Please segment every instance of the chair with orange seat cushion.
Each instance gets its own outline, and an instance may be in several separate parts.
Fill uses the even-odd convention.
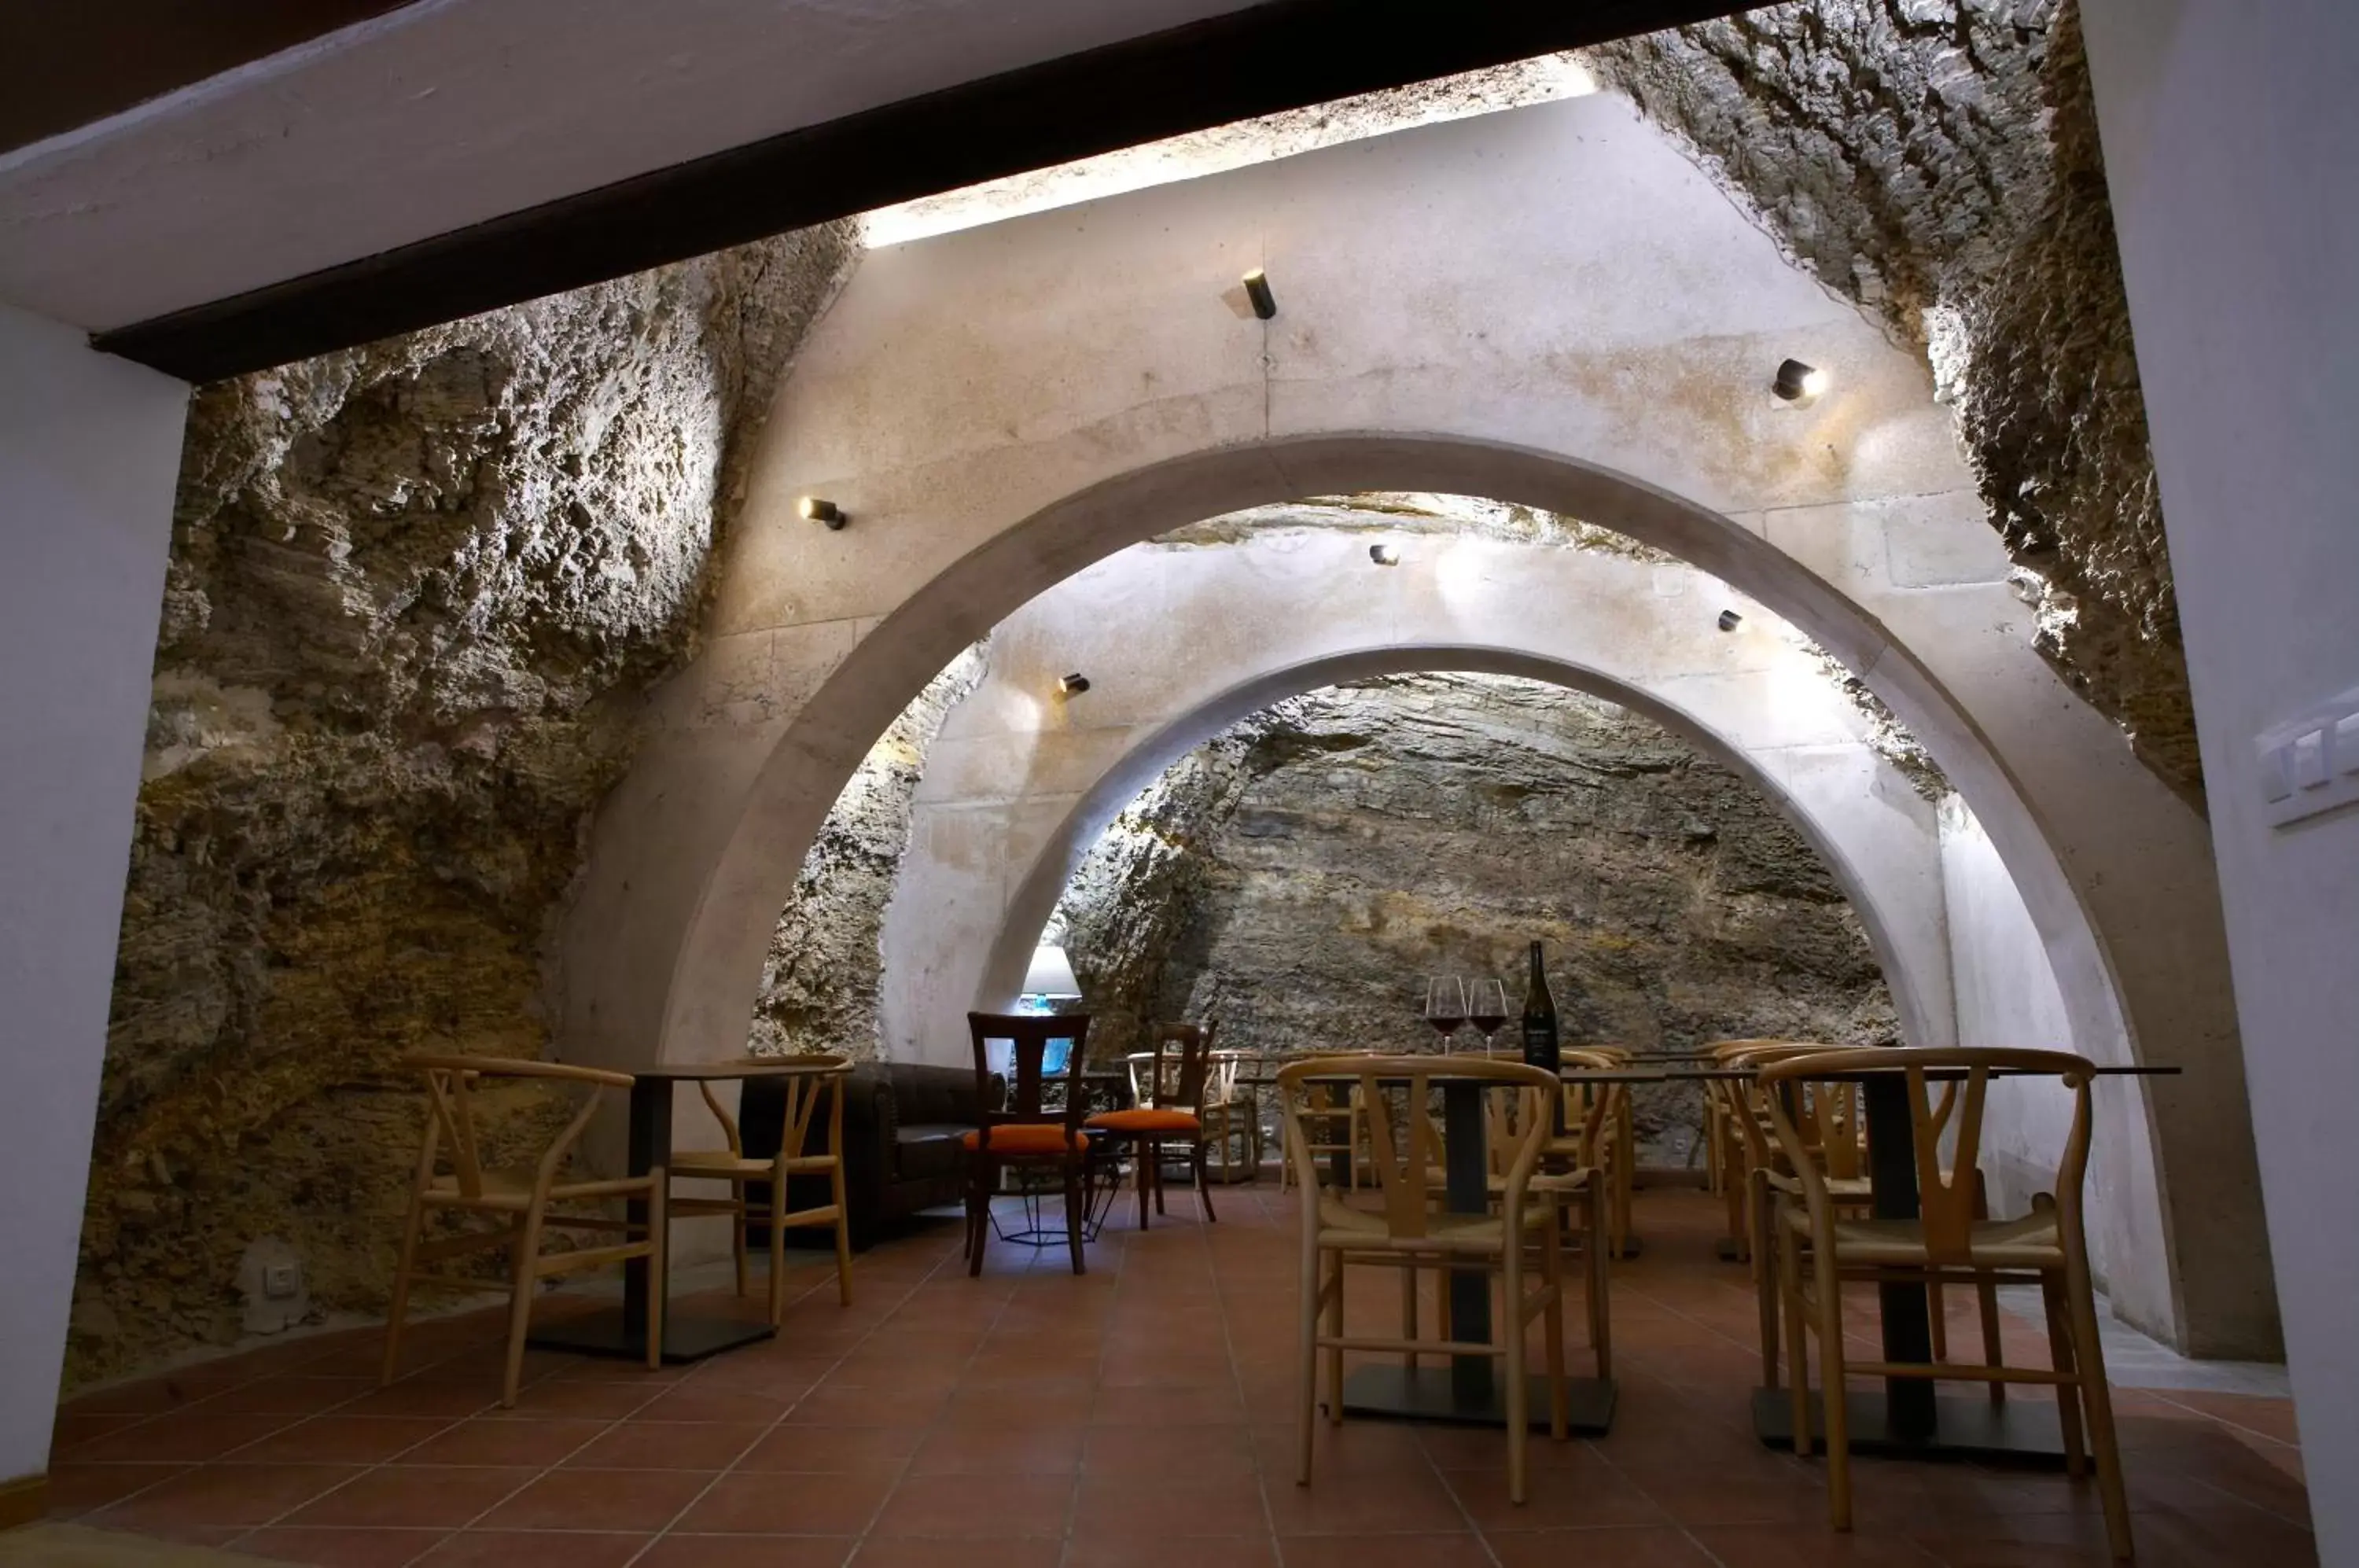
[[[971,1275],[980,1275],[991,1226],[990,1203],[1004,1168],[1054,1170],[1062,1177],[1067,1230],[1074,1274],[1084,1274],[1083,1241],[1090,1143],[1082,1125],[1086,1107],[1082,1078],[1089,1017],[1082,1014],[1013,1016],[968,1013],[974,1064],[982,1104],[989,1107],[995,1073],[989,1048],[991,1041],[1007,1041],[1012,1049],[1006,1076],[1006,1095],[1000,1108],[984,1110],[984,1125],[963,1138],[968,1167],[967,1248]],[[1048,1105],[1046,1062],[1051,1042],[1067,1041],[1071,1047],[1062,1073],[1062,1105]]]
[[[1164,1212],[1160,1171],[1165,1145],[1184,1145],[1189,1149],[1194,1184],[1207,1222],[1216,1219],[1209,1195],[1204,1107],[1211,1047],[1218,1025],[1216,1021],[1203,1025],[1165,1024],[1157,1027],[1155,1051],[1134,1055],[1129,1062],[1136,1106],[1092,1116],[1085,1124],[1090,1129],[1117,1136],[1132,1146],[1140,1230],[1147,1229],[1150,1192],[1157,1214]]]

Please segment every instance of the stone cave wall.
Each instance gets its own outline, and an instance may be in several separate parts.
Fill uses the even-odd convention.
[[[1897,1037],[1889,995],[1859,922],[1821,860],[1765,795],[1656,724],[1609,702],[1541,683],[1484,675],[1417,675],[1331,688],[1268,708],[1192,750],[1131,804],[1084,857],[1053,917],[1089,997],[1094,1055],[1134,1050],[1150,1019],[1219,1018],[1223,1045],[1266,1051],[1432,1044],[1419,1018],[1424,975],[1436,972],[1501,977],[1518,1009],[1528,941],[1544,941],[1565,1037],[1654,1049],[1759,1034],[1867,1044]],[[1701,1115],[1693,1092],[1666,1090],[1640,1096],[1641,1154],[1649,1163],[1689,1164]]]
[[[321,1312],[380,1310],[421,1114],[415,1086],[387,1072],[397,1054],[419,1050],[534,1057],[543,1054],[545,935],[580,861],[589,812],[633,755],[641,695],[690,654],[714,544],[773,387],[857,254],[853,225],[834,224],[199,390],[190,411],[131,864],[70,1351],[69,1381],[104,1377],[237,1334],[239,1256],[264,1236],[291,1244]],[[507,1102],[494,1139],[528,1137],[554,1107],[530,1094]]]
[[[1991,518],[2020,568],[2018,585],[2038,608],[2040,650],[2087,699],[2123,726],[2147,767],[2199,807],[2202,788],[2183,653],[2078,14],[2072,0],[1804,0],[1590,50],[1591,67],[1694,149],[1702,164],[1827,286],[1881,316],[1896,335],[1926,354],[1940,394],[1953,408]]]
[[[882,979],[881,938],[885,916],[908,845],[925,757],[950,712],[978,685],[988,669],[988,639],[965,650],[919,693],[876,742],[838,796],[810,849],[769,943],[748,1047],[759,1056],[823,1052],[872,1061],[882,1053],[877,996]]]

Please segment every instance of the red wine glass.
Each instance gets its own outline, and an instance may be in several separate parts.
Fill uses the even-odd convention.
[[[1495,1048],[1495,1037],[1507,1019],[1503,982],[1495,979],[1483,979],[1472,982],[1469,997],[1469,1019],[1484,1037],[1486,1051]]]
[[[1436,975],[1428,980],[1425,1011],[1426,1021],[1442,1036],[1444,1051],[1448,1051],[1450,1037],[1467,1022],[1468,1011],[1464,984],[1459,976]]]

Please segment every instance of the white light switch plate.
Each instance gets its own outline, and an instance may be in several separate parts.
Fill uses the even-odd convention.
[[[2283,827],[2359,801],[2359,688],[2271,728],[2256,740],[2259,789],[2267,819],[2273,826]]]

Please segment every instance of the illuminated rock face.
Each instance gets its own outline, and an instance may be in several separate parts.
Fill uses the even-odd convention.
[[[2072,0],[1821,0],[1774,7],[1592,50],[1586,60],[1655,121],[1680,135],[1796,257],[1830,287],[1875,311],[1926,354],[1952,408],[1993,525],[2003,536],[2041,614],[2040,648],[2076,688],[2130,733],[2141,758],[2185,798],[2201,802],[2201,784],[2181,641],[2078,14]]]
[[[1198,747],[1169,770],[1100,839],[1070,885],[1058,914],[1108,1053],[1132,1049],[1147,1019],[1218,1017],[1224,1044],[1262,1051],[1430,1047],[1434,1037],[1418,1019],[1424,976],[1434,972],[1500,977],[1519,1007],[1526,942],[1545,942],[1566,1039],[1653,1050],[1756,1036],[1867,1042],[1892,1040],[1897,1026],[1885,982],[1856,918],[1815,854],[1758,789],[1654,724],[1596,698],[1538,682],[1477,675],[1417,675],[1335,687],[1280,703]],[[1639,1096],[1643,1156],[1649,1163],[1687,1164],[1701,1118],[1693,1091],[1663,1091]]]
[[[850,264],[850,234],[819,229],[199,391],[188,434],[78,1291],[73,1372],[88,1378],[238,1331],[238,1258],[259,1236],[285,1237],[302,1259],[313,1302],[329,1311],[379,1307],[419,1116],[415,1093],[386,1072],[396,1054],[421,1049],[536,1057],[545,1047],[543,934],[579,864],[583,819],[635,752],[643,691],[690,653],[741,454],[794,350]],[[549,1107],[527,1099],[503,1126],[531,1129]]]

